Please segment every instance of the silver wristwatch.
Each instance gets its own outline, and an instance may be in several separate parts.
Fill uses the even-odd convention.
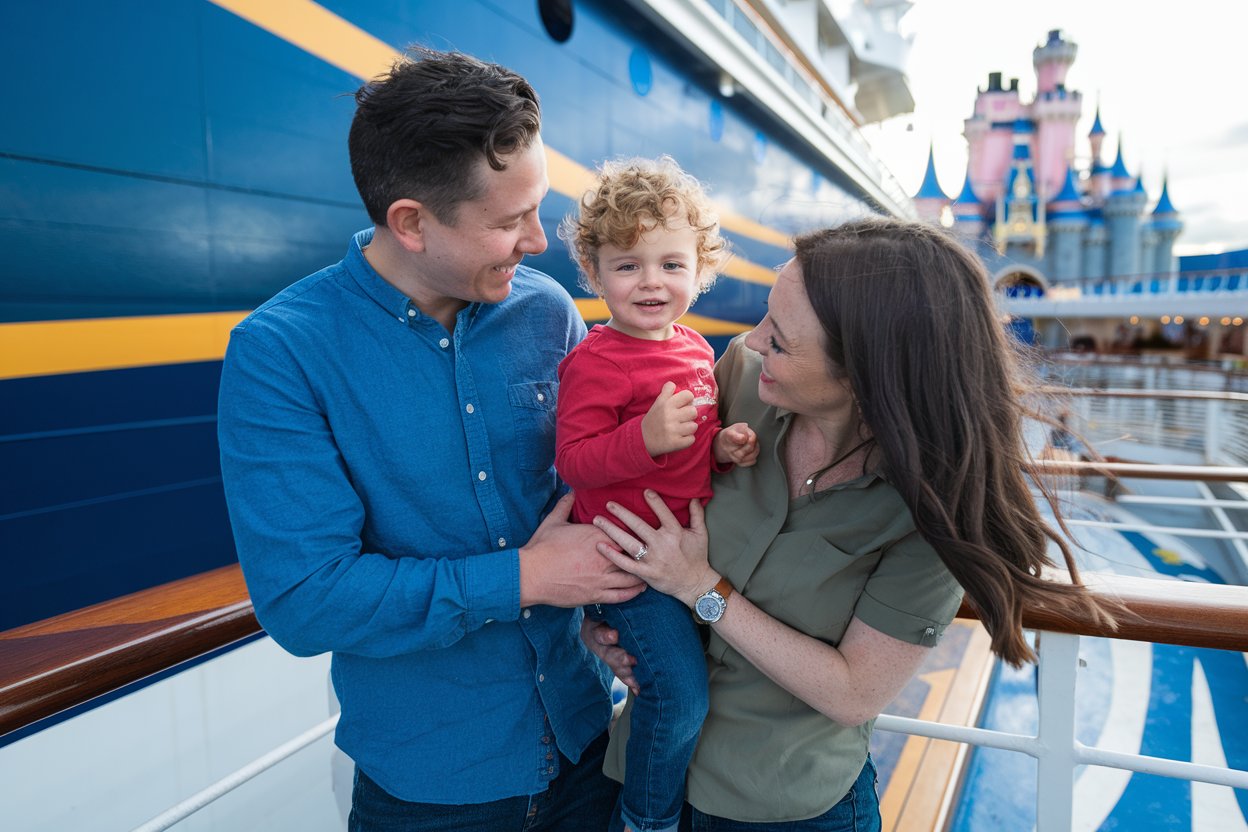
[[[696,619],[705,623],[715,623],[721,619],[726,609],[727,600],[734,590],[726,577],[721,577],[714,587],[708,590],[698,597],[694,604],[693,609]]]

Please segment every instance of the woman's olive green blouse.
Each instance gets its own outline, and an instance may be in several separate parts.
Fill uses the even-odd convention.
[[[894,488],[873,473],[791,501],[781,460],[783,440],[793,414],[762,404],[757,395],[761,358],[736,338],[716,367],[723,425],[746,420],[759,435],[760,454],[757,465],[714,477],[714,495],[707,509],[711,564],[741,593],[774,618],[830,644],[838,645],[852,616],[900,641],[935,646],[959,607],[963,591],[928,544],[916,533],[911,516]],[[826,812],[847,793],[865,762],[873,722],[847,727],[828,719],[772,682],[712,630],[707,649],[711,706],[688,775],[688,802],[705,813],[743,821],[785,821],[811,818]],[[609,776],[622,780],[631,698],[612,737],[605,768]]]

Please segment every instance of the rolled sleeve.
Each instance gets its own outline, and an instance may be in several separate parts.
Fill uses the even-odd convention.
[[[959,609],[963,592],[936,553],[915,531],[885,550],[856,604],[854,615],[870,626],[901,641],[927,646],[936,645]]]

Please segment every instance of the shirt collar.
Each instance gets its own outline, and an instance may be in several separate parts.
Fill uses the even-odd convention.
[[[409,317],[409,309],[421,314],[411,302],[409,298],[388,282],[373,268],[364,255],[364,249],[371,243],[375,229],[369,228],[358,232],[353,236],[343,262],[347,270],[366,295],[375,301],[387,314],[396,320],[406,324]]]
[[[370,264],[364,254],[364,250],[372,241],[374,234],[373,227],[356,232],[351,241],[344,262],[345,267],[363,291],[379,305],[390,316],[401,323],[408,324],[409,318],[415,321],[436,323],[424,313],[405,295],[380,275]],[[473,302],[457,313],[457,322],[471,324],[485,304]]]

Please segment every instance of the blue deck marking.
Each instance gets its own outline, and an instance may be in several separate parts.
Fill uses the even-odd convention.
[[[1138,754],[1190,761],[1193,747],[1192,715],[1195,663],[1199,662],[1208,683],[1219,739],[1229,767],[1248,769],[1248,667],[1238,652],[1158,644],[1152,646],[1152,670],[1144,728]],[[951,830],[965,832],[984,829],[1023,830],[1034,828],[1036,820],[1035,797],[1036,761],[1027,755],[977,747],[973,752]],[[1194,830],[1191,782],[1153,775],[1132,774],[1115,806],[1097,827],[1101,830]],[[981,724],[986,728],[1034,735],[1038,722],[1034,667],[1017,670],[1000,666],[993,681]],[[1109,640],[1082,639],[1080,654],[1090,668],[1080,674],[1076,716],[1079,741],[1094,744],[1110,715],[1108,708],[1113,679],[1095,669],[1110,667]],[[1227,583],[1214,569],[1175,556],[1138,531],[1119,533],[1159,575],[1218,584]],[[1233,790],[1241,814],[1248,818],[1248,790]]]

